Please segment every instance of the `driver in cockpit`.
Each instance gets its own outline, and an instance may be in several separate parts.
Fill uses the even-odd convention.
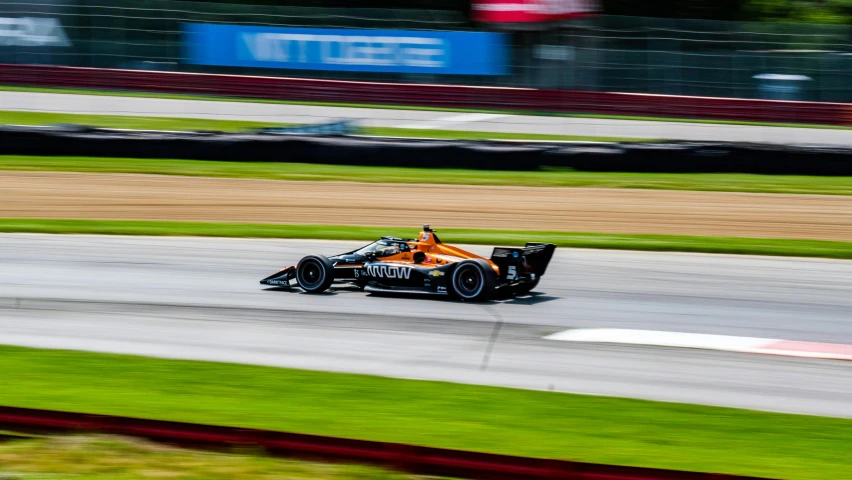
[[[381,257],[391,256],[400,253],[400,249],[399,244],[393,243],[388,244],[381,244],[377,245],[376,252],[376,256]]]

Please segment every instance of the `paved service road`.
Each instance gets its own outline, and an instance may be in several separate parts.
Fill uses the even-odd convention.
[[[724,141],[801,144],[852,145],[852,131],[839,129],[795,128],[603,119],[522,115],[479,114],[395,109],[379,109],[187,100],[18,92],[0,92],[0,110],[34,111],[71,113],[223,119],[289,123],[319,123],[344,119],[358,120],[365,126],[457,130],[487,132],[501,132],[611,137],[665,139],[699,141]]]
[[[0,343],[250,363],[632,397],[848,417],[852,416],[852,363],[644,346],[563,343],[541,339],[544,335],[574,327],[603,327],[661,330],[852,344],[852,261],[560,249],[536,293],[530,297],[484,304],[468,304],[436,299],[383,297],[345,290],[319,295],[263,289],[257,280],[309,253],[336,253],[352,248],[351,242],[85,236],[1,235],[0,250]],[[486,363],[489,341],[496,334],[496,341]],[[489,248],[470,247],[483,254]]]

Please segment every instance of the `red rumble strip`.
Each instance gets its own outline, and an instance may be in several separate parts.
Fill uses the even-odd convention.
[[[766,344],[760,347],[758,353],[774,354],[779,355],[845,360],[852,360],[852,345],[827,343],[809,342],[784,340],[781,340]]]
[[[274,455],[331,461],[357,462],[382,465],[394,469],[418,474],[477,479],[498,480],[556,479],[571,480],[762,480],[752,477],[597,464],[491,454],[398,444],[250,429],[139,419],[135,418],[7,407],[0,407],[0,429],[25,432],[89,432],[133,436],[192,447],[219,448],[237,446],[257,446]]]
[[[544,337],[551,340],[575,342],[606,343],[715,350],[734,352],[815,358],[834,360],[852,360],[852,345],[843,344],[812,342],[737,336],[644,330],[618,329],[570,329]]]

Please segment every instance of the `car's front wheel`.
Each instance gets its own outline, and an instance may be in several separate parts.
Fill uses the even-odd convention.
[[[319,293],[325,291],[332,285],[334,278],[334,267],[332,263],[328,258],[318,255],[307,256],[300,260],[296,268],[296,279],[299,286],[305,291],[309,293]]]
[[[450,294],[455,297],[463,300],[472,301],[485,301],[492,297],[496,287],[496,275],[493,269],[489,263],[480,259],[471,259],[460,262],[455,268],[451,277]]]

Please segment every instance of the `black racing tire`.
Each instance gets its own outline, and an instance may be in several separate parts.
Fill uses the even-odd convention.
[[[520,284],[512,287],[512,293],[515,295],[523,295],[531,292],[535,288],[536,288],[540,281],[541,277],[537,276],[532,282]]]
[[[454,268],[450,280],[448,291],[452,297],[466,301],[485,301],[491,298],[495,292],[497,279],[496,274],[491,266],[487,261],[480,259],[469,259],[461,262]]]
[[[309,293],[320,293],[328,289],[332,284],[334,280],[334,267],[331,261],[324,256],[318,255],[310,255],[301,259],[297,265],[296,270],[296,279],[300,288]]]

